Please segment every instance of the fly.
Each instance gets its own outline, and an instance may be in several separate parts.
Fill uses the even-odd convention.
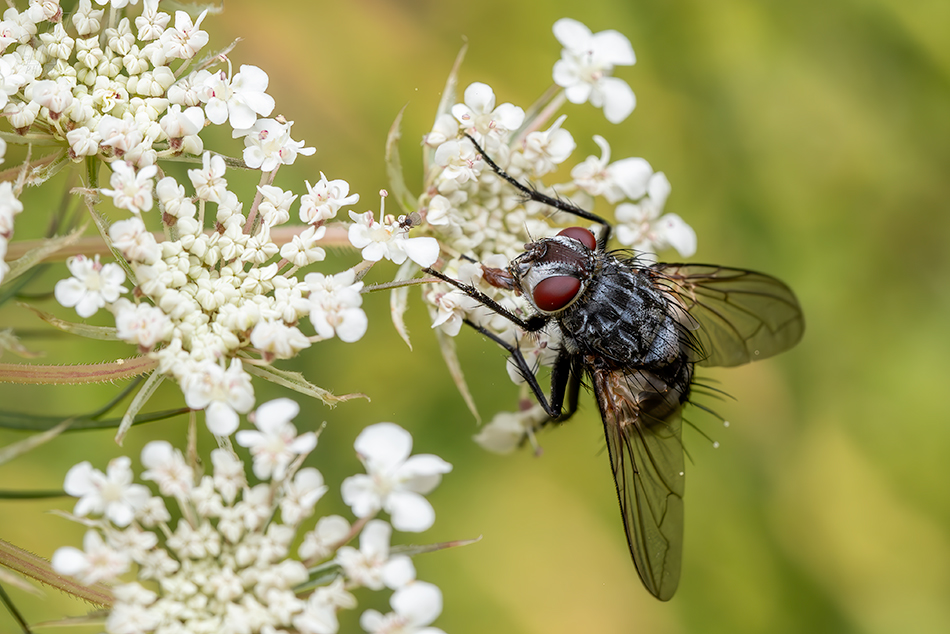
[[[681,411],[689,399],[695,367],[732,367],[769,357],[794,347],[804,332],[804,319],[796,296],[782,281],[762,273],[713,265],[672,263],[643,264],[626,252],[613,252],[605,249],[613,228],[604,218],[521,184],[503,170],[471,139],[480,154],[494,171],[528,198],[600,225],[599,237],[583,227],[568,227],[555,236],[526,243],[524,252],[503,269],[483,267],[485,280],[493,286],[524,295],[535,311],[522,319],[481,291],[429,268],[426,272],[457,288],[529,333],[551,328],[559,331],[561,344],[552,368],[550,393],[546,395],[517,346],[466,318],[464,322],[506,349],[551,421],[563,422],[575,414],[580,384],[585,378],[595,394],[603,424],[627,542],[639,576],[648,591],[660,600],[670,600],[679,585],[682,558],[685,472]]]

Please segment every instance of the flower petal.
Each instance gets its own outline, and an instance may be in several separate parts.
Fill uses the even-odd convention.
[[[403,487],[407,490],[423,494],[429,493],[437,486],[441,479],[441,474],[447,473],[452,470],[452,465],[437,456],[430,454],[421,454],[410,457],[398,470],[395,477],[403,482]]]
[[[386,586],[392,589],[398,589],[415,580],[416,572],[410,557],[403,555],[397,555],[390,558],[383,567],[382,572],[383,581]]]
[[[423,532],[433,525],[435,518],[434,510],[430,503],[421,495],[407,491],[394,491],[387,497],[385,510],[390,513],[392,525],[395,529],[405,532]]]
[[[469,106],[475,114],[486,114],[492,112],[495,102],[495,96],[491,87],[484,83],[478,82],[474,82],[467,87],[464,93],[464,99],[465,105]]]
[[[423,267],[427,267],[431,266],[437,261],[440,251],[439,243],[434,237],[418,237],[405,239],[401,245],[409,259]]]
[[[354,515],[360,518],[368,516],[380,509],[381,502],[371,477],[363,473],[346,478],[343,482],[341,488],[342,499],[352,510]]]
[[[552,30],[557,40],[565,47],[574,50],[581,50],[589,47],[592,36],[590,29],[579,21],[569,18],[561,18],[554,23]]]
[[[389,422],[383,422],[366,427],[358,436],[355,441],[354,446],[358,454],[368,462],[372,463],[372,467],[390,471],[402,464],[410,454],[412,446],[412,438],[410,433],[396,424]]]
[[[239,422],[239,417],[233,408],[229,405],[221,401],[214,401],[205,409],[205,417],[208,428],[212,433],[218,436],[227,436],[233,433],[238,428]]]
[[[604,115],[612,123],[620,123],[630,115],[634,109],[636,104],[635,96],[629,85],[622,80],[614,77],[606,77],[601,80],[600,85],[604,99]]]
[[[616,30],[607,30],[596,33],[592,37],[591,47],[596,51],[597,58],[611,65],[632,65],[636,63],[635,53],[628,38]]]
[[[390,602],[395,612],[409,621],[412,625],[419,626],[427,625],[436,619],[442,612],[442,595],[438,587],[430,583],[419,581],[397,591],[391,598]]]
[[[697,240],[695,232],[681,217],[676,214],[671,213],[665,215],[659,220],[657,232],[660,234],[661,238],[667,242],[684,257],[688,258],[695,254],[697,244]]]

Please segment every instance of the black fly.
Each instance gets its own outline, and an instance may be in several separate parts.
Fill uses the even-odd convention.
[[[454,286],[529,333],[556,327],[562,342],[552,369],[550,396],[546,396],[518,348],[470,320],[465,322],[506,349],[552,421],[564,421],[576,412],[579,387],[586,376],[594,392],[602,418],[626,536],[634,564],[647,590],[662,601],[674,595],[680,579],[683,536],[684,452],[681,437],[681,412],[689,398],[695,367],[730,367],[769,357],[795,346],[804,332],[803,314],[794,294],[783,282],[762,273],[711,265],[659,263],[647,266],[625,254],[605,250],[612,228],[603,218],[519,183],[497,166],[476,143],[476,149],[499,176],[518,189],[525,197],[601,225],[598,239],[586,228],[571,227],[550,238],[542,238],[525,245],[525,251],[504,269],[483,267],[486,282],[524,295],[536,312],[523,320],[477,289],[429,268],[426,272]]]
[[[412,212],[399,218],[399,227],[408,231],[413,227],[421,224],[421,215],[417,212]]]

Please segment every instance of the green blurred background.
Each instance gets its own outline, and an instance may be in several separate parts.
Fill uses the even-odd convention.
[[[574,17],[595,30],[618,29],[632,41],[639,63],[616,71],[636,92],[639,106],[628,120],[614,127],[590,106],[569,106],[567,125],[579,145],[572,163],[598,152],[590,135],[607,136],[615,158],[643,156],[674,185],[667,210],[681,215],[699,234],[697,260],[768,271],[789,283],[799,294],[807,319],[806,337],[794,351],[754,366],[706,373],[737,400],[716,406],[732,425],[697,415],[691,417],[719,448],[694,431],[684,433],[690,457],[682,586],[671,603],[656,602],[641,586],[627,552],[596,410],[588,395],[578,416],[562,429],[542,435],[543,455],[492,456],[470,442],[477,425],[451,384],[417,298],[409,314],[413,351],[400,341],[388,321],[388,297],[366,297],[371,329],[359,344],[322,343],[288,365],[335,393],[365,391],[373,398],[329,409],[304,401],[299,426],[329,423],[310,462],[322,470],[332,489],[317,509],[344,513],[337,485],[359,469],[351,442],[364,425],[389,419],[413,431],[417,452],[436,452],[456,467],[431,497],[437,512],[436,526],[410,543],[483,536],[476,545],[416,558],[419,577],[440,585],[446,606],[436,625],[451,634],[487,632],[567,633],[950,632],[950,405],[947,398],[950,298],[948,279],[950,128],[950,3],[889,0],[772,2],[682,0],[502,2],[387,1],[262,3],[235,0],[203,23],[217,46],[242,37],[231,59],[265,68],[279,110],[318,154],[281,171],[277,184],[302,193],[302,179],[345,178],[362,197],[358,209],[376,209],[385,178],[382,151],[388,127],[406,102],[402,148],[408,183],[417,189],[421,178],[418,138],[429,129],[446,75],[465,37],[470,47],[459,82],[487,81],[501,101],[527,106],[550,85],[550,70],[560,51],[550,27],[559,17]],[[120,450],[105,432],[76,433],[0,468],[3,488],[56,488],[69,465],[87,458],[100,467],[125,450],[135,455],[148,439],[185,433],[182,421],[136,428]],[[0,537],[48,557],[59,544],[80,544],[82,529],[43,511],[71,506],[61,502],[6,502],[0,505]],[[483,420],[516,404],[501,350],[471,332],[456,339]],[[119,388],[110,385],[56,390],[0,386],[1,407],[66,414],[93,409]],[[26,341],[51,350],[47,363],[122,357],[129,349],[62,339]],[[11,591],[31,621],[84,612],[55,593],[42,600]],[[181,392],[167,385],[152,406],[178,407]],[[36,327],[23,313],[6,307],[1,323]],[[43,203],[34,198],[18,223],[18,237],[30,237],[27,216]],[[343,251],[321,269],[332,272],[358,259]],[[287,393],[257,381],[258,402]],[[48,290],[64,272],[60,266],[33,290]],[[395,268],[380,265],[370,281],[390,279]],[[13,631],[11,618],[0,613],[0,632]],[[342,631],[361,631],[353,614]],[[360,594],[362,606],[387,607]],[[2,432],[2,445],[24,437]]]

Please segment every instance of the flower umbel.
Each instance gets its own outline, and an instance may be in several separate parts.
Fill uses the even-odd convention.
[[[313,431],[297,437],[290,420],[300,412],[294,401],[279,399],[261,405],[253,416],[259,431],[238,432],[238,442],[252,449],[255,474],[262,481],[252,487],[245,476],[245,465],[230,449],[218,448],[211,453],[212,474],[204,474],[167,441],[149,442],[142,451],[143,479],[154,482],[161,494],[154,497],[144,485],[132,483],[131,461],[124,457],[113,460],[106,476],[85,462],[75,466],[66,477],[67,492],[80,497],[75,513],[88,527],[82,550],[68,546],[54,552],[53,569],[88,584],[103,581],[112,584],[114,600],[104,627],[109,634],[136,632],[242,632],[266,634],[292,627],[303,634],[333,634],[339,630],[338,610],[358,607],[356,597],[348,591],[362,587],[372,590],[396,589],[391,601],[395,613],[384,618],[413,627],[427,626],[441,611],[441,591],[417,578],[409,556],[391,553],[392,526],[377,518],[354,530],[341,516],[323,517],[305,538],[297,559],[289,549],[304,519],[310,517],[327,488],[318,469],[298,467],[316,444]],[[332,555],[340,570],[315,586],[308,584],[308,564]],[[359,533],[360,549],[343,545]],[[177,506],[176,520],[168,508]],[[131,569],[136,578],[124,578]],[[319,553],[313,546],[321,540]]]

